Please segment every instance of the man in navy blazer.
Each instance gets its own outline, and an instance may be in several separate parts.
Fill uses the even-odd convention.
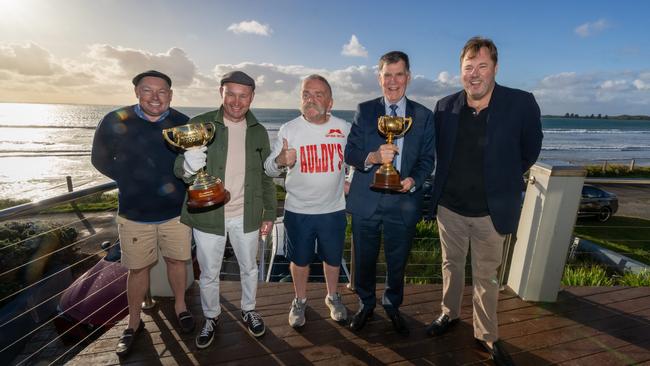
[[[497,312],[499,285],[496,272],[501,263],[505,235],[515,232],[521,209],[521,194],[523,187],[523,174],[534,164],[540,153],[542,138],[540,111],[533,94],[495,84],[497,68],[497,48],[490,39],[475,37],[466,42],[461,54],[461,76],[464,90],[441,99],[435,107],[436,145],[437,157],[432,199],[433,209],[436,210],[441,242],[443,283],[442,314],[430,324],[426,331],[431,336],[443,334],[459,320],[464,286],[465,261],[469,247],[471,251],[473,291],[473,314],[474,336],[488,351],[497,364],[511,365],[512,361],[499,342]]]
[[[392,51],[382,56],[379,61],[379,81],[384,96],[360,104],[357,109],[345,149],[345,162],[355,168],[347,201],[347,210],[351,213],[355,260],[355,287],[361,303],[349,326],[354,330],[360,330],[372,315],[376,302],[376,266],[383,232],[386,267],[386,284],[382,300],[382,304],[396,331],[407,336],[410,330],[398,311],[403,299],[404,272],[416,226],[421,216],[422,184],[432,172],[434,161],[434,142],[433,113],[425,107],[404,97],[410,79],[409,58],[404,52]],[[378,118],[385,115],[412,117],[412,126],[403,138],[396,139],[393,144],[388,144],[377,128]],[[381,163],[394,163],[400,174],[402,189],[398,191],[385,191],[370,189],[374,175]]]

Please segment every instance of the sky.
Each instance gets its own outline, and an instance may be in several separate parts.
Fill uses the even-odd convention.
[[[392,50],[402,50],[410,55],[412,79],[406,95],[433,109],[437,100],[461,89],[459,55],[464,43],[475,34],[491,38],[500,50],[497,83],[533,92],[544,114],[650,114],[650,1],[461,1],[341,1],[239,0],[235,1],[107,0],[0,0],[0,102],[72,103],[114,105],[132,104],[136,101],[130,80],[135,74],[148,69],[163,71],[172,77],[174,93],[172,106],[218,107],[221,101],[218,94],[219,80],[224,73],[236,69],[245,71],[257,80],[254,108],[298,108],[300,79],[312,73],[322,74],[332,83],[335,109],[354,109],[358,103],[380,95],[376,64],[381,55]]]

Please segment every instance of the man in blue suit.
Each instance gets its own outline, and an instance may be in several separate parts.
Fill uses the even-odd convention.
[[[434,142],[433,113],[423,106],[405,97],[406,88],[411,79],[408,56],[404,52],[392,51],[382,56],[379,61],[379,81],[384,96],[360,104],[357,109],[345,149],[345,162],[355,168],[347,202],[347,210],[352,214],[352,226],[355,256],[355,287],[360,300],[360,308],[351,321],[350,326],[353,330],[361,330],[372,315],[376,302],[376,265],[383,233],[386,267],[386,284],[382,300],[382,304],[396,331],[403,335],[409,335],[409,328],[398,311],[403,299],[404,272],[416,226],[421,216],[422,185],[433,169],[434,157]],[[385,115],[412,117],[412,126],[403,138],[397,138],[393,144],[388,144],[377,128],[378,118]],[[395,191],[385,191],[370,189],[375,172],[381,164],[392,162],[400,173],[402,189]]]
[[[461,54],[461,77],[464,90],[441,99],[435,107],[436,144],[437,160],[432,199],[433,209],[437,209],[437,218],[441,241],[443,285],[442,314],[426,328],[429,335],[441,335],[458,322],[465,283],[464,274],[467,251],[471,248],[473,292],[473,314],[474,338],[487,349],[497,365],[510,365],[512,361],[498,339],[497,307],[499,286],[496,272],[501,263],[504,237],[516,230],[521,208],[521,194],[523,187],[523,175],[536,161],[541,150],[542,134],[539,108],[532,93],[504,87],[495,83],[495,76],[498,70],[496,45],[489,39],[473,37],[465,45]]]

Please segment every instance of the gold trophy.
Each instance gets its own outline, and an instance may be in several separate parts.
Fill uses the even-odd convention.
[[[193,183],[188,189],[188,199],[187,204],[189,208],[196,209],[227,203],[230,198],[229,192],[225,189],[221,180],[208,174],[204,166],[197,174]],[[208,145],[212,140],[215,134],[215,125],[211,122],[206,122],[202,123],[193,123],[165,129],[162,132],[164,139],[172,146],[186,150],[193,148],[197,148]]]
[[[378,129],[381,134],[385,136],[388,144],[392,144],[394,138],[403,136],[410,128],[412,124],[412,117],[382,116],[378,120]],[[383,190],[402,190],[401,178],[391,162],[382,164],[380,168],[375,172],[372,188]]]

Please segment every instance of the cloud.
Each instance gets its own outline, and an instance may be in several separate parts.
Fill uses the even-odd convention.
[[[113,61],[117,67],[120,74],[129,78],[145,70],[154,69],[167,74],[171,77],[174,87],[180,86],[181,87],[189,86],[192,82],[197,72],[197,68],[193,61],[189,59],[184,50],[175,47],[168,50],[167,52],[155,54],[147,51],[118,47],[103,44],[91,46],[90,57],[97,59],[103,58],[109,61]]]
[[[302,79],[308,75],[316,73],[321,75],[327,79],[332,87],[335,104],[335,109],[355,109],[357,104],[363,101],[378,97],[382,93],[377,79],[377,71],[376,66],[351,66],[341,69],[332,70],[311,68],[300,65],[281,65],[266,63],[256,63],[247,62],[238,64],[224,64],[215,66],[213,74],[217,80],[225,73],[235,70],[244,71],[256,80],[256,94],[254,106],[265,108],[298,108],[299,95]],[[436,79],[430,79],[424,76],[415,76],[408,88],[409,97],[426,105],[433,108],[437,100],[460,89],[460,79],[458,75],[452,75],[448,72],[441,72]]]
[[[0,45],[0,70],[5,70],[15,72],[19,74],[31,76],[38,75],[51,75],[55,73],[57,68],[53,61],[52,55],[48,51],[36,44],[31,42],[24,45],[8,44],[10,45]]]
[[[574,72],[565,72],[549,75],[540,80],[533,90],[543,113],[550,114],[577,113],[582,114],[600,113],[607,114],[646,114],[650,106],[650,72],[642,72],[623,71],[623,72],[580,73]]]
[[[226,29],[236,34],[252,34],[264,36],[269,36],[273,31],[268,24],[262,24],[254,20],[248,21],[243,21],[239,23],[233,23]]]
[[[639,90],[650,90],[650,72],[645,72],[647,73],[641,73],[633,82],[634,87],[638,89]]]
[[[368,53],[366,49],[359,41],[357,37],[353,34],[347,44],[344,44],[342,49],[341,54],[345,56],[356,57],[367,57]]]
[[[594,22],[588,22],[581,25],[575,28],[574,31],[577,35],[583,38],[591,36],[596,34],[604,30],[609,27],[609,23],[604,19],[600,19]]]
[[[160,53],[105,44],[90,45],[86,53],[72,59],[58,58],[48,50],[33,43],[18,45],[0,43],[0,101],[60,103],[79,103],[125,105],[135,102],[131,80],[135,74],[148,69],[156,69],[168,73],[172,78],[175,91],[172,106],[218,107],[221,102],[218,92],[221,75],[233,70],[242,70],[255,79],[257,84],[254,108],[298,108],[301,82],[306,75],[317,73],[327,78],[332,87],[336,109],[355,109],[358,103],[380,96],[381,92],[377,79],[377,65],[355,65],[334,69],[314,68],[309,66],[246,62],[235,64],[218,64],[204,72],[200,71],[189,54],[177,46]],[[533,92],[544,114],[578,113],[583,114],[647,114],[650,109],[650,69],[633,71],[583,73],[568,71],[547,75],[537,80],[527,81],[534,86],[526,89]],[[462,89],[460,75],[442,70],[434,76],[414,75],[407,91],[408,97],[432,108],[440,98]],[[513,87],[522,86],[507,84]]]

